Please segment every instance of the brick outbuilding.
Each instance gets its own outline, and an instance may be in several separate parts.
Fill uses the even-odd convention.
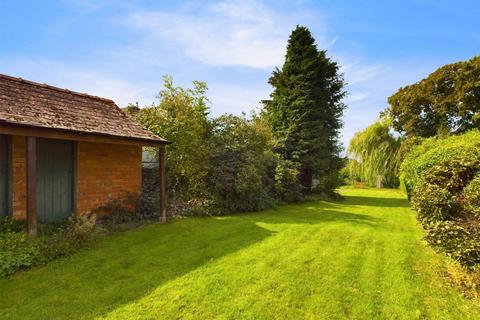
[[[0,216],[12,216],[16,219],[27,219],[30,233],[35,233],[37,222],[53,222],[63,220],[70,215],[87,213],[126,193],[139,195],[141,191],[142,173],[142,146],[159,147],[161,216],[165,219],[165,147],[169,142],[146,130],[128,116],[111,100],[72,91],[0,74]]]

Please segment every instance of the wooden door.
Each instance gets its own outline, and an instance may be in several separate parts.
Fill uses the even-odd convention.
[[[8,137],[4,135],[0,135],[0,218],[7,216],[10,214],[10,159],[10,155],[8,143]]]
[[[74,170],[74,146],[73,142],[64,140],[38,139],[37,146],[37,200],[38,220],[43,223],[47,223],[64,221],[75,212],[74,195],[75,191]]]

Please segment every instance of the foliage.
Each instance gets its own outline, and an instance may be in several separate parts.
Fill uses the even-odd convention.
[[[446,220],[455,216],[455,215],[459,210],[459,206],[455,197],[444,187],[427,183],[422,183],[415,191],[412,201],[413,207],[417,212],[419,220],[425,225],[436,222]]]
[[[480,266],[480,218],[474,214],[480,209],[478,202],[479,197],[478,178],[480,171],[480,157],[478,157],[478,146],[467,144],[458,144],[458,141],[466,141],[458,137],[443,139],[444,144],[432,149],[428,149],[427,154],[431,155],[436,162],[428,161],[429,166],[425,166],[424,162],[420,162],[423,168],[413,191],[412,202],[414,207],[417,211],[419,220],[426,231],[426,239],[437,251],[444,252],[465,267],[474,268]],[[455,152],[444,152],[439,156],[437,148],[443,150],[451,144],[456,146]],[[424,149],[423,143],[418,149]]]
[[[275,169],[275,189],[277,197],[287,202],[297,202],[303,199],[303,188],[300,182],[300,173],[299,164],[296,162],[287,160],[279,159],[277,165]]]
[[[275,200],[273,193],[274,184],[273,175],[275,168],[275,157],[272,151],[272,139],[271,134],[263,119],[255,114],[250,121],[243,117],[228,115],[224,115],[213,120],[211,138],[212,153],[208,178],[208,189],[212,200],[211,209],[218,213],[222,213],[260,210],[272,206]]]
[[[36,264],[41,254],[40,244],[38,241],[29,239],[26,233],[24,232],[3,231],[0,235],[0,277],[11,274],[20,269],[29,267]]]
[[[463,267],[472,268],[480,264],[480,237],[479,235],[480,229],[476,230],[470,230],[467,226],[451,221],[441,221],[430,224],[426,230],[426,234],[425,238],[430,245],[439,252],[443,252],[451,258],[459,262]]]
[[[159,92],[159,104],[140,109],[137,105],[131,105],[124,110],[137,120],[145,127],[157,135],[170,141],[174,141],[168,148],[166,155],[167,159],[168,193],[172,201],[187,201],[195,197],[200,197],[204,195],[209,163],[210,150],[208,141],[209,123],[207,118],[208,112],[208,100],[206,96],[207,86],[204,82],[194,81],[192,90],[174,86],[172,77],[165,76],[164,81],[164,89]]]
[[[412,85],[402,88],[388,99],[390,106],[387,110],[388,115],[393,119],[393,127],[398,131],[405,134],[426,137],[447,133],[460,133],[480,126],[480,55],[467,61],[454,63],[443,66],[424,79]]]
[[[445,160],[435,165],[424,173],[421,180],[425,183],[441,186],[445,188],[449,192],[456,195],[460,194],[465,187],[470,183],[480,169],[480,158],[461,157],[455,158],[457,157]]]
[[[349,163],[349,173],[353,180],[358,179],[365,182],[370,186],[382,186],[393,187],[398,186],[398,168],[401,161],[398,156],[401,143],[400,138],[394,137],[390,129],[391,120],[382,118],[362,131],[357,133],[351,140],[348,149],[349,154],[353,159]]]
[[[343,178],[346,183],[352,185],[363,182],[363,176],[360,162],[355,159],[347,159],[346,164],[342,169],[341,172]]]
[[[341,100],[345,96],[343,79],[340,73],[338,64],[327,57],[326,51],[319,51],[309,30],[304,27],[297,26],[288,40],[287,51],[284,64],[281,69],[276,69],[268,82],[274,87],[270,100],[264,101],[270,124],[275,137],[279,142],[277,150],[283,160],[297,163],[300,171],[300,180],[304,191],[309,192],[314,186],[314,180],[317,180],[317,189],[324,191],[332,191],[335,185],[341,165],[341,160],[339,156],[340,147],[338,143],[338,136],[342,123],[340,118],[345,107]]]
[[[465,202],[465,207],[467,211],[471,214],[476,215],[480,219],[480,172],[475,178],[471,180],[469,184],[467,185],[463,191],[463,198]]]
[[[11,231],[15,232],[19,232],[23,230],[26,230],[26,224],[24,220],[15,220],[9,217],[2,217],[4,218],[0,218],[0,234]]]
[[[466,269],[459,264],[454,262],[449,262],[451,263],[447,263],[447,274],[451,283],[462,291],[462,294],[466,297],[470,299],[476,299],[480,298],[480,269],[472,270]]]
[[[282,69],[274,72],[269,82],[275,87],[271,101],[266,101],[266,108],[259,115],[253,114],[250,120],[243,116],[224,115],[217,118],[208,118],[207,84],[194,80],[192,90],[174,86],[172,77],[164,77],[164,89],[160,92],[158,104],[142,108],[137,104],[130,104],[124,111],[155,134],[173,142],[167,149],[167,177],[170,212],[181,214],[221,214],[232,212],[259,210],[274,205],[278,200],[299,201],[306,191],[332,192],[340,183],[339,172],[344,162],[339,156],[338,132],[342,124],[340,120],[344,107],[341,101],[345,94],[343,90],[344,83],[337,64],[328,58],[325,51],[318,51],[309,30],[299,26],[290,37],[287,52],[287,60]]]
[[[480,130],[473,130],[461,135],[445,137],[435,137],[427,139],[413,148],[407,155],[401,165],[400,170],[400,180],[404,183],[406,190],[409,194],[415,189],[420,180],[423,173],[437,164],[448,159],[480,159]]]
[[[96,231],[95,226],[96,218],[93,214],[92,216],[80,216],[70,217],[67,223],[53,228],[38,228],[45,232],[34,238],[29,238],[25,231],[16,229],[16,223],[9,219],[4,219],[2,225],[4,226],[0,232],[0,276],[7,276],[19,270],[42,264],[64,256],[69,255],[74,253],[94,239]]]
[[[206,83],[194,81],[194,89],[185,89],[173,86],[171,78],[167,77],[165,81],[165,89],[161,91],[159,105],[143,108],[131,104],[126,110],[143,125],[158,135],[174,142],[167,149],[167,162],[168,190],[171,213],[197,215],[259,210],[273,205],[276,201],[275,184],[275,170],[277,159],[273,151],[274,140],[264,114],[260,115],[253,114],[250,120],[243,116],[225,115],[211,119],[207,118],[208,113],[206,92],[207,88]]]

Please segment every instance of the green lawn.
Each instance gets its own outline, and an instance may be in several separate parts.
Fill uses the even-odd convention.
[[[286,319],[480,319],[480,304],[464,299],[442,276],[443,258],[433,253],[421,240],[422,234],[404,196],[399,191],[347,189],[342,190],[346,202],[316,202],[285,206],[268,211],[217,218],[190,218],[163,225],[152,225],[135,230],[119,233],[100,241],[91,249],[43,267],[0,280],[0,319]]]

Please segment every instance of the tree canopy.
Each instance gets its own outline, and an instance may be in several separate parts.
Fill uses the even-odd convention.
[[[168,147],[167,158],[168,165],[167,170],[170,196],[180,197],[186,200],[204,193],[209,161],[209,147],[208,138],[209,128],[207,98],[207,84],[199,81],[193,81],[193,88],[186,89],[174,85],[172,77],[164,76],[164,87],[159,94],[159,104],[140,109],[137,105],[131,105],[124,109],[145,127],[160,136],[174,143]]]
[[[355,170],[355,172],[350,172],[350,176],[360,176],[361,180],[372,186],[378,186],[383,185],[391,187],[398,185],[398,168],[400,163],[398,154],[401,143],[400,139],[396,137],[392,134],[390,125],[391,123],[390,119],[384,118],[377,121],[362,131],[357,133],[351,140],[348,149],[349,154],[352,158],[352,163],[348,166],[349,170]]]
[[[407,135],[413,135],[427,137],[445,133],[458,133],[480,127],[480,55],[467,61],[448,64],[438,69],[426,78],[414,84],[401,88],[387,100],[391,106],[387,109],[387,113],[392,119],[393,128],[398,131]]]
[[[298,163],[302,186],[308,191],[312,189],[314,178],[319,182],[319,188],[325,191],[331,191],[334,187],[331,177],[336,174],[342,165],[339,156],[340,147],[338,141],[339,130],[342,126],[341,118],[345,106],[341,101],[345,94],[343,77],[339,72],[339,66],[327,57],[326,51],[319,51],[309,30],[305,27],[297,26],[288,40],[287,51],[283,67],[274,71],[269,81],[274,89],[270,100],[265,101],[266,111],[275,136],[279,144],[277,150],[282,158],[287,161]]]

